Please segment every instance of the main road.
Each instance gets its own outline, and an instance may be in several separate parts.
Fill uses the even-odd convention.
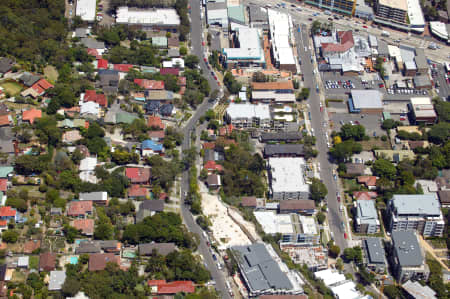
[[[188,206],[184,204],[185,194],[189,189],[189,176],[188,171],[184,171],[182,176],[181,189],[181,211],[182,217],[189,231],[197,234],[200,239],[200,243],[198,247],[198,252],[203,256],[203,260],[212,277],[216,284],[215,289],[220,292],[221,298],[230,298],[226,284],[226,275],[223,269],[219,271],[212,257],[212,253],[203,234],[203,230],[196,223]],[[201,8],[199,0],[190,0],[191,14],[191,30],[190,34],[191,48],[191,53],[199,57],[199,64],[204,76],[208,80],[211,90],[220,89],[218,84],[211,74],[206,64],[203,59],[205,50],[202,45],[203,37],[203,26],[200,12]],[[182,129],[183,136],[182,150],[188,150],[191,146],[191,133],[197,134],[196,130],[196,126],[199,119],[207,110],[213,107],[213,103],[205,99],[202,104],[198,106],[193,115]]]
[[[338,191],[337,184],[333,177],[333,164],[329,161],[327,140],[325,136],[327,132],[328,126],[324,127],[323,124],[326,118],[320,108],[321,102],[320,96],[315,87],[319,85],[319,93],[320,91],[320,84],[317,80],[315,75],[317,71],[313,71],[315,67],[313,63],[314,59],[310,43],[309,29],[307,25],[302,23],[300,32],[295,27],[295,35],[297,43],[297,53],[301,60],[301,68],[304,80],[304,86],[310,88],[310,95],[308,101],[310,109],[311,120],[310,121],[316,137],[316,147],[319,153],[317,159],[320,164],[320,174],[322,182],[326,185],[328,192],[326,199],[328,210],[328,221],[330,229],[333,232],[335,244],[339,246],[342,250],[347,247],[347,243],[344,237],[345,229],[342,228],[343,219],[339,208],[340,204],[337,200],[336,192]]]

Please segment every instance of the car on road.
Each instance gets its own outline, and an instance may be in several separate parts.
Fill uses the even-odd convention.
[[[365,25],[361,26],[366,29],[367,29],[369,28]]]
[[[335,174],[334,173],[333,177],[336,182],[337,180],[337,175]]]
[[[215,262],[216,260],[217,262],[217,256],[214,254],[212,254],[212,256]]]
[[[345,229],[345,225],[343,221],[341,221],[341,228],[344,229]]]
[[[344,238],[347,239],[348,238],[347,233],[344,233]]]

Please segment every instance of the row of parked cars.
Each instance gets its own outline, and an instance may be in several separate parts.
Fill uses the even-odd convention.
[[[345,81],[333,81],[327,80],[325,83],[326,90],[327,89],[335,89],[339,88],[350,89],[354,89],[355,87],[355,86],[351,80]]]
[[[401,94],[406,95],[410,94],[421,95],[426,95],[428,94],[426,90],[405,89],[400,89],[388,88],[387,91],[388,94]]]

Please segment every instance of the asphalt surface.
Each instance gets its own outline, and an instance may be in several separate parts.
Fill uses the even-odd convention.
[[[320,171],[321,179],[328,189],[328,194],[326,198],[328,209],[328,221],[331,232],[333,232],[335,244],[339,246],[342,250],[347,247],[347,242],[344,237],[344,230],[341,226],[341,222],[344,220],[339,209],[339,204],[337,200],[336,193],[338,190],[336,182],[333,178],[333,172],[334,166],[329,160],[327,142],[325,135],[328,129],[323,127],[324,116],[320,109],[320,95],[316,90],[316,85],[320,83],[316,81],[316,77],[313,73],[314,67],[311,62],[312,53],[310,45],[309,28],[304,24],[302,24],[300,34],[295,28],[295,35],[298,45],[297,50],[302,62],[301,66],[301,71],[304,77],[304,86],[310,88],[310,96],[308,100],[311,114],[311,125],[314,130],[316,138],[316,147],[319,153],[317,159],[320,164]],[[305,45],[307,48],[305,52]],[[320,90],[318,92],[324,92]]]
[[[182,176],[181,193],[182,200],[181,207],[181,213],[188,230],[199,235],[200,241],[198,251],[203,257],[205,265],[210,272],[212,277],[216,284],[215,287],[218,292],[220,292],[222,298],[230,298],[225,282],[226,280],[226,275],[222,270],[218,270],[217,266],[212,257],[211,251],[203,234],[203,230],[197,225],[190,211],[188,206],[184,204],[184,194],[189,190],[189,178],[188,171],[185,171]],[[212,76],[204,60],[204,49],[202,45],[202,34],[203,30],[202,21],[200,14],[200,1],[196,0],[190,0],[191,12],[191,33],[190,38],[192,47],[191,52],[199,57],[201,68],[210,85],[212,91],[219,88],[218,84]],[[184,136],[182,150],[186,150],[190,148],[191,144],[191,133],[195,130],[198,120],[208,109],[212,108],[214,104],[205,99],[201,105],[199,105],[196,111],[187,123],[182,129]]]
[[[438,81],[440,86],[438,87],[439,91],[439,96],[445,99],[450,95],[450,84],[448,83],[447,82],[444,76],[445,72],[446,73],[444,65],[440,64],[437,64],[436,67],[438,71],[437,76],[432,80],[436,81],[437,80]]]

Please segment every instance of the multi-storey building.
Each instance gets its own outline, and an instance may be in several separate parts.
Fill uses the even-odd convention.
[[[359,233],[373,234],[378,232],[380,228],[380,223],[378,219],[378,214],[376,209],[374,200],[357,200],[356,213],[355,230]]]
[[[357,0],[306,0],[306,4],[307,3],[314,6],[332,11],[336,11],[336,12],[348,15],[353,15],[355,11]]]
[[[268,158],[269,172],[269,177],[270,192],[273,200],[308,199],[309,195],[309,186],[305,181],[304,169],[306,165],[305,159],[300,157],[284,157],[280,158]]]
[[[388,208],[388,214],[390,218],[389,223],[389,228],[392,232],[397,231],[401,231],[414,230],[427,237],[436,236],[442,236],[445,225],[437,196],[436,194],[433,193],[429,194],[405,195],[394,195],[392,199],[390,200]]]
[[[376,7],[376,13],[377,17],[384,18],[390,20],[396,21],[401,23],[405,23],[406,18],[408,9],[407,0],[378,0]]]

